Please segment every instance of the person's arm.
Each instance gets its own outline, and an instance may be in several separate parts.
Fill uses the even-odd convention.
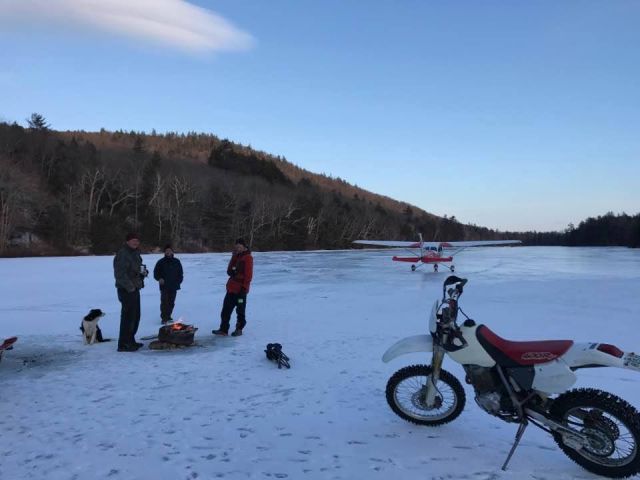
[[[244,261],[243,282],[243,290],[248,291],[250,283],[251,283],[253,274],[253,260],[252,256],[247,256]]]
[[[183,268],[181,263],[179,259],[178,261],[178,285],[182,285],[181,284],[183,281]]]
[[[232,269],[232,268],[234,261],[234,256],[232,256],[231,260],[230,260],[228,265],[227,272],[228,276],[233,276],[235,272]]]
[[[154,278],[157,282],[158,281],[162,278],[161,269],[161,265],[162,259],[158,260],[154,268],[154,273],[153,271]]]
[[[116,281],[116,285],[121,288],[123,288],[129,292],[135,292],[135,286],[132,281],[127,274],[128,274],[128,264],[126,254],[123,250],[119,250],[114,259],[114,274]]]

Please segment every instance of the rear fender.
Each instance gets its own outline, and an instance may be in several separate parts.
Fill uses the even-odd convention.
[[[570,368],[574,369],[594,367],[616,367],[629,369],[640,372],[640,356],[632,352],[624,352],[613,345],[597,343],[575,343],[561,358],[567,363]]]
[[[433,340],[431,335],[417,335],[415,336],[407,337],[397,342],[386,350],[382,358],[383,362],[386,363],[400,356],[411,353],[422,352],[433,352]]]

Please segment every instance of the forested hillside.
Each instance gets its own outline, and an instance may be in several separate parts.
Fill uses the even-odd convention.
[[[235,238],[245,237],[254,250],[348,249],[356,238],[415,239],[420,231],[426,240],[460,240],[516,238],[529,245],[547,245],[640,246],[640,214],[632,215],[611,213],[570,226],[563,232],[500,232],[473,225],[463,225],[453,217],[438,217],[408,204],[361,189],[340,179],[308,172],[282,158],[208,134],[192,133],[88,132],[59,132],[51,130],[42,116],[33,114],[27,128],[14,124],[0,123],[0,256],[42,254],[111,253],[120,245],[126,232],[137,231],[142,235],[144,250],[151,250],[169,242],[182,251],[226,251]]]
[[[413,239],[420,231],[427,239],[450,240],[499,238],[499,234],[484,228],[459,224],[454,218],[440,218],[413,206],[360,189],[342,180],[308,172],[281,158],[207,134],[165,134],[130,132],[59,132],[51,130],[42,116],[34,114],[29,121],[29,128],[0,122],[0,255],[99,253],[112,253],[121,243],[126,231],[138,231],[142,237],[144,250],[150,250],[170,241],[181,251],[216,251],[228,249],[234,238],[245,237],[255,250],[333,249],[350,247],[352,240],[360,238]]]

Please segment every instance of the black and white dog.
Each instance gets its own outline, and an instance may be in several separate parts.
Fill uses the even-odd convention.
[[[106,314],[100,309],[91,309],[89,313],[84,317],[80,329],[84,335],[85,344],[92,344],[98,342],[104,342],[111,340],[102,338],[102,333],[98,325],[98,320]]]

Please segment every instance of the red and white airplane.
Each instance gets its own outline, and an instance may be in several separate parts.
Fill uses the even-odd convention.
[[[392,261],[415,263],[411,267],[412,272],[413,271],[425,264],[432,264],[435,272],[437,272],[439,263],[450,263],[453,261],[453,257],[465,249],[470,247],[520,244],[521,240],[499,240],[477,241],[432,242],[424,242],[421,234],[419,242],[401,241],[361,240],[357,240],[352,243],[363,245],[415,249],[419,251],[411,251],[412,256],[408,257],[393,256]],[[455,266],[451,264],[448,268],[451,272],[455,272]]]

